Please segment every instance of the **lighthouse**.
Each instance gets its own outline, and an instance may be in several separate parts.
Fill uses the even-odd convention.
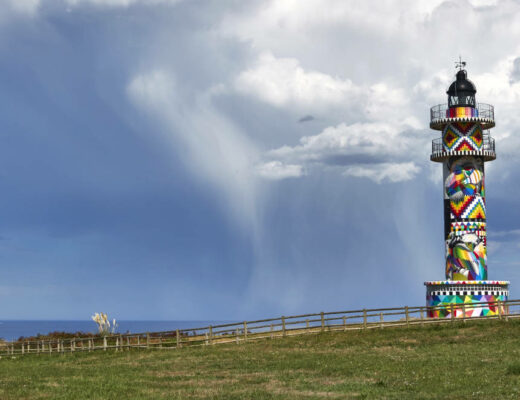
[[[431,161],[441,163],[443,170],[444,223],[445,259],[445,280],[425,282],[428,316],[433,318],[470,317],[493,315],[503,311],[501,302],[508,299],[509,281],[494,281],[488,279],[488,271],[486,227],[485,164],[496,159],[495,142],[488,131],[495,127],[494,110],[492,105],[476,102],[476,87],[468,78],[464,62],[457,62],[458,69],[455,79],[447,91],[447,103],[432,107],[430,111],[430,128],[441,133],[441,137],[432,141]]]

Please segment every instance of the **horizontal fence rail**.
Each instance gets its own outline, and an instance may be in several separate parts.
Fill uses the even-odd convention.
[[[404,326],[462,322],[486,319],[501,319],[520,318],[520,300],[443,305],[432,307],[427,306],[354,310],[315,313],[243,322],[169,331],[128,334],[117,334],[80,338],[29,340],[6,342],[0,342],[0,355],[59,354],[79,352],[104,351],[112,350],[119,351],[134,349],[177,349],[186,346],[202,346],[229,343],[242,343],[249,340],[283,337],[328,331],[373,329],[397,326]],[[470,317],[466,314],[477,308],[493,308],[497,311],[492,315]],[[428,318],[427,316],[439,310],[449,313],[449,318]]]

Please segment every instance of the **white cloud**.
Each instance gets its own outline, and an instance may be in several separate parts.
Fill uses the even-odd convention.
[[[495,6],[498,4],[498,0],[468,0],[471,5],[475,7],[486,7]]]
[[[67,4],[71,6],[75,6],[83,4],[89,4],[97,6],[106,7],[127,7],[136,4],[148,5],[169,4],[175,4],[183,0],[66,0]]]
[[[234,83],[234,87],[237,92],[255,97],[276,107],[299,113],[304,113],[309,111],[326,115],[347,115],[351,118],[375,120],[401,120],[410,116],[409,97],[401,88],[392,87],[389,83],[381,82],[363,86],[355,85],[351,80],[334,77],[318,71],[305,70],[295,58],[276,58],[270,53],[262,53],[254,65],[239,74]]]
[[[262,100],[276,106],[296,105],[301,106],[327,106],[344,103],[350,97],[357,98],[360,94],[360,89],[354,86],[350,80],[343,80],[315,71],[306,72],[295,58],[275,58],[271,53],[262,53],[254,67],[241,73],[235,81],[235,87],[237,91],[256,96]]]
[[[428,108],[446,101],[445,89],[454,78],[454,62],[460,53],[468,63],[468,74],[477,86],[477,101],[494,103],[498,127],[490,132],[497,140],[498,161],[488,169],[495,180],[495,173],[500,173],[499,179],[510,179],[510,173],[495,167],[505,160],[515,162],[520,146],[520,116],[516,111],[520,98],[520,46],[510,39],[520,28],[520,4],[512,1],[497,2],[484,0],[449,2],[381,2],[376,10],[368,3],[331,0],[325,8],[322,2],[311,0],[307,2],[283,2],[269,1],[256,8],[246,8],[231,14],[219,25],[220,33],[248,42],[259,57],[237,76],[233,86],[240,94],[254,97],[288,113],[303,115],[318,115],[322,120],[336,124],[319,134],[304,137],[297,146],[283,146],[265,154],[267,162],[276,160],[286,164],[302,165],[307,171],[310,163],[326,166],[339,164],[335,159],[360,175],[367,167],[352,163],[365,154],[364,164],[396,163],[410,162],[421,166],[428,163],[428,142],[439,134],[428,129]],[[422,129],[423,138],[407,134],[391,137],[375,133],[336,135],[331,132],[341,128],[341,120],[345,127],[375,123],[387,124],[389,131],[409,132]],[[473,51],[462,43],[479,43]],[[454,23],[455,16],[462,13],[466,16]],[[478,53],[485,50],[489,56],[482,58]],[[320,52],[326,43],[327,56]],[[460,37],[459,41],[449,41],[452,36]],[[431,178],[438,180],[436,171]],[[484,33],[480,26],[488,26]]]
[[[223,20],[221,28],[224,33],[236,36],[244,40],[250,40],[260,48],[274,48],[278,39],[278,44],[284,43],[288,36],[296,34],[307,39],[309,33],[324,26],[333,28],[339,25],[348,25],[361,30],[370,30],[377,32],[378,36],[383,37],[389,34],[400,34],[410,26],[413,27],[415,23],[428,17],[431,13],[443,0],[408,0],[397,3],[393,1],[378,1],[376,6],[370,1],[365,2],[340,0],[330,0],[326,2],[322,0],[288,0],[282,1],[273,0],[260,3],[256,8],[248,8],[245,13],[231,14]]]
[[[390,182],[397,182],[411,179],[421,170],[413,161],[423,154],[429,140],[416,131],[416,126],[404,123],[400,124],[394,124],[379,122],[357,123],[351,125],[341,124],[335,127],[328,127],[317,135],[300,138],[300,144],[295,146],[283,146],[265,153],[265,157],[274,161],[269,162],[273,165],[292,163],[296,165],[320,165],[324,167],[335,167],[343,171],[344,175],[368,178],[378,183],[385,181]]]
[[[346,168],[343,173],[344,175],[362,178],[367,178],[377,183],[381,183],[385,181],[392,182],[392,183],[406,181],[414,178],[416,174],[420,171],[420,168],[412,162],[405,163],[385,163],[369,165],[354,165]]]
[[[0,0],[0,7],[5,7],[17,13],[29,15],[34,15],[37,11],[40,5],[40,0],[4,0],[4,6]],[[3,13],[5,12],[5,8],[2,12]]]
[[[304,174],[302,166],[293,164],[286,165],[279,161],[272,161],[261,164],[256,167],[257,174],[262,177],[268,179],[275,180],[279,180],[289,178],[299,177]]]

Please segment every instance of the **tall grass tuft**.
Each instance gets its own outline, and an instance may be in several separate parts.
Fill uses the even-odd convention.
[[[91,317],[93,321],[97,324],[99,333],[102,335],[106,335],[115,333],[117,328],[116,320],[114,318],[111,325],[107,315],[107,314],[102,312],[100,313],[96,313]]]

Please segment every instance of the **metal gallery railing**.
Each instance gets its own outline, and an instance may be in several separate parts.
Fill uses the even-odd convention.
[[[488,151],[495,152],[495,138],[491,137],[488,131],[484,131],[483,136],[483,142],[480,151]],[[432,140],[432,154],[444,152],[448,152],[443,148],[443,138],[437,138]]]
[[[449,108],[448,104],[440,104],[435,106],[431,107],[430,112],[430,122],[434,123],[440,120],[446,119],[448,116],[448,112]],[[483,118],[494,121],[494,106],[489,104],[481,103],[477,103],[475,108],[477,112],[476,117]]]
[[[425,306],[392,308],[368,309],[344,311],[324,312],[226,324],[168,331],[84,337],[61,339],[26,340],[7,342],[0,342],[0,356],[28,355],[33,354],[59,354],[79,352],[106,351],[112,350],[119,351],[134,349],[155,349],[166,350],[177,349],[187,346],[203,346],[230,343],[238,344],[251,340],[282,337],[330,331],[348,331],[403,326],[422,325],[474,321],[479,320],[520,318],[520,300],[460,304],[453,304],[430,307]],[[480,313],[481,308],[492,309],[490,314],[475,317],[471,316],[476,309]],[[430,318],[434,315],[448,315],[448,318]]]

